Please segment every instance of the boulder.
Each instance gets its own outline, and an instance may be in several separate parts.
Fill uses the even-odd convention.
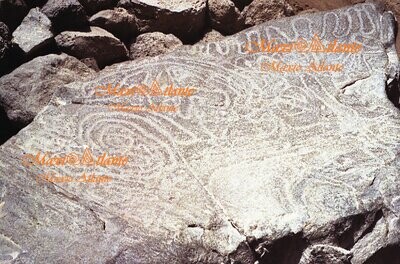
[[[221,32],[228,35],[231,34],[236,33],[243,28],[243,24],[240,12],[238,8],[236,8],[234,3],[230,0],[209,0],[208,2],[209,14],[211,22],[212,27]]]
[[[48,0],[46,4],[42,7],[41,11],[52,21],[54,30],[57,32],[60,32],[66,30],[87,30],[88,24],[86,13],[83,7],[78,0]]]
[[[117,4],[118,0],[80,0],[80,2],[84,7],[87,13],[90,14],[94,14],[102,10],[109,9],[113,8]]]
[[[206,21],[206,12],[207,0],[183,0],[165,1],[143,0],[120,0],[117,6],[127,9],[130,13],[136,15],[138,27],[141,33],[159,31],[167,34],[170,33],[185,41],[191,41],[196,40],[200,37]]]
[[[100,27],[110,32],[121,40],[126,41],[134,38],[137,34],[137,27],[135,17],[127,12],[124,8],[115,8],[111,10],[104,10],[99,12],[92,16],[89,20],[91,25],[94,26]]]
[[[61,33],[55,37],[56,42],[59,48],[64,52],[79,59],[88,58],[94,58],[100,67],[124,60],[128,58],[128,52],[124,44],[118,39],[110,33],[103,29],[96,27],[91,27],[89,32],[67,31]]]
[[[93,72],[92,70],[75,58],[64,54],[59,55],[52,54],[44,56],[38,57],[22,65],[9,74],[0,78],[0,104],[5,110],[10,120],[19,124],[26,125],[31,122],[36,115],[47,105],[56,89],[63,85],[77,80],[81,80],[85,77],[89,77]]]
[[[273,0],[269,1],[259,0],[253,0],[251,4],[245,7],[242,13],[245,25],[248,26],[252,26],[260,24],[270,20],[288,16],[294,15],[294,10],[292,6],[285,0]]]
[[[36,52],[44,48],[49,45],[52,41],[54,36],[51,30],[51,22],[47,16],[40,12],[39,8],[33,8],[23,20],[21,24],[12,34],[13,38],[13,42],[17,45],[27,54],[31,54]]]
[[[167,53],[177,48],[178,47],[183,45],[181,41],[178,38],[171,34],[164,34],[160,32],[153,32],[151,33],[145,33],[138,36],[135,42],[131,44],[130,49],[130,59],[136,59],[146,57],[152,57]]]
[[[80,60],[82,62],[90,68],[97,72],[98,71],[100,71],[99,67],[95,59],[93,58],[84,58]]]
[[[206,32],[201,40],[203,42],[212,42],[222,40],[224,37],[221,33],[215,30],[211,30],[207,32]]]
[[[384,88],[397,74],[399,63],[395,48],[395,21],[391,12],[384,12],[371,2],[338,10],[279,19],[262,24],[216,42],[181,47],[166,55],[121,63],[107,67],[90,79],[62,86],[45,109],[38,114],[33,122],[0,147],[1,259],[17,263],[75,263],[201,263],[214,264],[295,263],[333,260],[339,262],[350,260],[353,264],[376,263],[376,259],[390,260],[389,255],[400,248],[400,152],[400,112],[388,99]],[[177,112],[159,112],[152,108],[139,112],[121,111],[111,106],[116,104],[133,106],[172,105],[179,107]],[[250,54],[246,49],[246,43],[265,43],[270,40],[280,44],[280,49]],[[340,44],[358,42],[362,48],[353,53],[335,47]],[[113,177],[111,181],[104,183],[87,182],[88,175]],[[343,64],[340,71],[327,71],[324,63]],[[281,61],[281,68],[261,69],[262,64]],[[293,73],[288,65],[306,65],[306,70]],[[127,157],[127,163],[123,166],[111,165],[121,156]],[[188,89],[195,90],[191,96],[177,96],[177,92]]]
[[[11,32],[20,24],[22,20],[28,12],[30,10],[24,0],[0,0],[0,21],[4,22],[9,28]]]

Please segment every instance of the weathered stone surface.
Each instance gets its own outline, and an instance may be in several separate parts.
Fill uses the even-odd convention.
[[[64,52],[80,59],[87,58],[94,58],[100,67],[124,60],[128,58],[128,52],[124,44],[112,34],[105,30],[97,27],[91,27],[89,32],[67,31],[63,32],[56,36],[55,40],[60,49]]]
[[[30,54],[46,47],[53,39],[53,34],[51,31],[51,22],[47,16],[40,12],[39,8],[33,8],[23,20],[21,24],[13,33],[13,42],[19,46],[26,54]]]
[[[99,71],[100,70],[98,65],[95,59],[93,58],[84,58],[80,60],[82,62],[90,68],[96,71]]]
[[[102,10],[109,9],[113,8],[117,3],[119,1],[115,0],[80,0],[80,2],[84,7],[88,14],[93,14]]]
[[[394,45],[394,20],[391,14],[382,12],[371,3],[331,12],[311,14],[268,22],[217,42],[180,48],[167,55],[107,67],[91,80],[70,84],[58,90],[51,103],[30,125],[0,147],[0,193],[2,209],[0,228],[3,257],[21,263],[62,263],[67,255],[70,263],[236,263],[295,263],[315,252],[325,259],[342,259],[350,254],[359,259],[368,244],[367,263],[399,246],[400,184],[400,113],[387,98],[385,87],[399,67]],[[244,47],[246,42],[270,39],[285,43],[301,38],[310,42],[314,34],[319,35],[324,44],[333,41],[363,43],[360,53],[246,53]],[[106,152],[130,157],[128,164],[120,168],[81,165],[44,167],[36,165],[26,167],[21,164],[23,153],[81,153],[89,147],[96,157]],[[172,83],[176,87],[197,87],[193,97],[146,97],[138,95],[121,98],[113,96],[96,96],[96,87],[110,83],[131,85],[148,84],[155,80],[164,88]],[[307,63],[324,59],[345,64],[342,72],[329,73],[305,72],[293,74],[260,71],[261,61],[281,60],[286,63]],[[57,174],[77,177],[84,172],[113,176],[113,181],[106,184],[60,183],[36,183],[37,176],[50,170]],[[111,111],[107,104],[114,103],[142,104],[150,102],[180,104],[178,113],[134,113]]]
[[[201,34],[205,24],[206,18],[206,10],[207,0],[174,0],[168,1],[146,0],[119,0],[118,6],[123,7],[136,16],[138,25],[140,32],[152,32],[157,31],[165,33],[171,33],[183,40],[190,40],[197,39]]]
[[[269,1],[259,0],[254,0],[250,5],[246,6],[242,12],[243,18],[244,18],[244,22],[246,26],[252,26],[260,24],[270,20],[288,16],[294,15],[294,11],[290,4],[289,4],[284,0],[273,0]]]
[[[215,30],[211,30],[207,32],[206,32],[201,40],[203,42],[213,42],[218,41],[223,39],[224,37],[221,33]]]
[[[225,34],[231,34],[235,33],[239,31],[243,28],[243,24],[241,15],[239,9],[235,7],[235,4],[230,0],[209,0],[208,3],[209,13],[212,27]]]
[[[91,70],[78,60],[65,54],[59,55],[52,54],[44,56],[38,57],[22,65],[9,74],[0,78],[0,105],[5,109],[10,120],[25,125],[32,121],[36,115],[49,101],[55,90],[62,85],[88,77],[93,71]]]
[[[167,53],[183,45],[181,41],[178,38],[171,34],[166,35],[160,32],[153,32],[151,33],[145,33],[138,36],[135,42],[131,44],[130,49],[130,59],[136,59],[146,57],[152,57]]]
[[[29,9],[24,0],[0,0],[0,21],[4,22],[10,29],[12,31],[18,26],[27,13],[28,13]]]
[[[90,25],[100,27],[110,32],[120,39],[123,40],[127,40],[132,39],[136,36],[138,31],[134,15],[129,14],[124,8],[117,8],[110,10],[104,10],[97,13],[90,18]]]
[[[299,263],[302,264],[323,264],[327,263],[332,264],[351,264],[350,260],[352,256],[351,252],[342,248],[328,245],[313,245],[304,252],[302,257]]]
[[[41,11],[52,21],[54,29],[58,32],[66,30],[87,29],[88,25],[88,22],[85,10],[78,0],[48,0],[46,4],[42,7]]]

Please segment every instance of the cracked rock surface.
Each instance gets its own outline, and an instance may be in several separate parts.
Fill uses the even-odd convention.
[[[396,260],[387,256],[399,249],[400,213],[400,113],[387,98],[385,87],[394,77],[399,65],[394,45],[394,20],[392,14],[384,12],[373,4],[362,4],[330,12],[308,14],[267,22],[216,42],[181,47],[167,55],[121,63],[108,67],[89,80],[61,86],[48,106],[38,114],[33,122],[0,147],[0,259],[17,263],[67,263],[89,263],[328,263],[376,263],[375,259]],[[310,42],[316,33],[324,44],[333,41],[362,43],[362,50],[358,53],[256,53],[250,54],[244,51],[245,42],[271,38],[286,43],[302,38]],[[56,166],[22,166],[21,157],[27,153],[82,153],[89,147],[95,156],[108,153],[128,156],[129,162],[124,167]],[[153,97],[134,96],[119,98],[110,95],[99,97],[95,95],[95,87],[110,83],[149,84],[156,79],[162,88],[172,83],[177,87],[196,87],[196,93],[190,97]],[[343,72],[327,73],[305,72],[293,74],[260,71],[260,62],[281,60],[287,63],[307,63],[324,60],[344,64]],[[59,175],[71,175],[76,177],[84,172],[112,176],[114,180],[105,184],[62,183],[36,183],[36,176],[50,170]],[[111,111],[107,105],[120,102],[132,105],[155,102],[180,104],[178,113],[139,113]]]
[[[51,31],[51,21],[44,14],[40,12],[39,8],[33,8],[27,15],[23,20],[21,24],[13,33],[13,42],[19,46],[26,54],[39,50],[42,48],[46,47],[53,38],[53,34]]]

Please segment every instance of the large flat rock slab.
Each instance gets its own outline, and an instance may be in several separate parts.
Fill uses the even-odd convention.
[[[0,148],[0,216],[0,259],[26,263],[231,263],[312,263],[316,259],[328,259],[334,263],[363,263],[388,246],[399,244],[400,182],[400,113],[387,98],[384,88],[394,77],[399,65],[394,45],[394,22],[392,14],[382,12],[374,4],[363,4],[326,13],[309,14],[266,23],[217,42],[181,48],[167,55],[107,67],[90,81],[78,82],[61,87],[50,103],[32,123]],[[324,45],[330,42],[363,44],[360,52],[324,52],[250,53],[245,50],[246,43],[260,43],[263,39],[286,43],[302,40],[311,43],[316,35]],[[60,156],[76,153],[80,157],[88,148],[96,159],[104,154],[127,156],[129,161],[125,166],[106,166],[81,164],[52,166],[22,163],[27,154],[47,153]],[[142,84],[151,85],[155,80],[163,90],[171,84],[175,87],[193,87],[195,93],[191,96],[154,96],[146,95],[122,96],[106,95],[107,84],[132,86]],[[342,71],[316,72],[264,71],[260,65],[276,61],[288,64],[308,64],[323,61],[342,64]],[[38,175],[49,172],[76,178],[84,174],[109,175],[113,181],[95,184],[77,182],[37,182]],[[148,105],[161,103],[179,106],[177,112],[137,111],[117,111],[110,106],[115,104]]]

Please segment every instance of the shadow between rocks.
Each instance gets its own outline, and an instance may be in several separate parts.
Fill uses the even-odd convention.
[[[389,84],[386,87],[386,92],[389,99],[395,106],[396,107],[400,109],[400,79],[399,81],[400,76],[399,76]]]
[[[16,123],[9,120],[7,115],[3,108],[0,108],[0,146],[4,143],[10,138],[18,133],[25,126],[21,124]]]
[[[400,262],[400,245],[392,245],[394,246],[389,246],[381,249],[377,251],[374,255],[365,262],[365,264],[399,264]]]

